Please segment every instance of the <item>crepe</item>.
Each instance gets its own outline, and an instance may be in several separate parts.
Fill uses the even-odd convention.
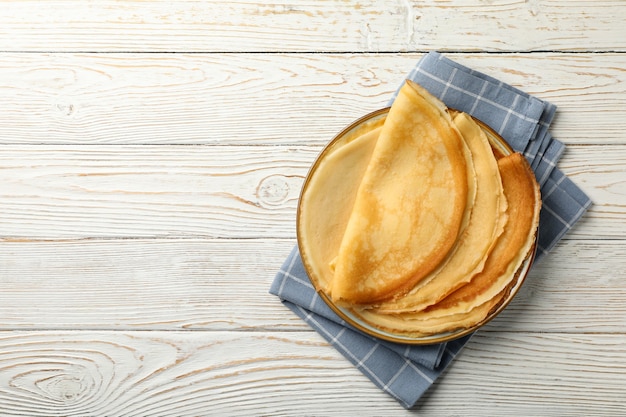
[[[401,88],[382,128],[368,165],[359,186],[334,265],[335,269],[329,288],[331,299],[338,304],[369,304],[391,298],[409,290],[439,266],[447,257],[455,245],[467,214],[468,200],[468,180],[468,166],[472,165],[471,154],[444,105],[421,87],[409,81]]]
[[[374,124],[367,124],[349,137],[343,138],[322,156],[301,197],[300,210],[298,217],[298,227],[300,251],[303,261],[308,267],[310,277],[318,287],[327,290],[334,274],[330,266],[337,254],[356,195],[357,190],[372,154],[384,119]]]
[[[417,336],[444,332],[473,326],[484,320],[492,309],[502,301],[503,296],[518,277],[520,267],[526,258],[530,255],[538,225],[541,204],[539,188],[533,173],[526,159],[518,152],[499,159],[498,166],[508,206],[509,220],[506,227],[500,236],[485,263],[484,269],[469,282],[436,304],[422,311],[407,313],[383,314],[374,310],[355,309],[354,314],[373,326],[393,332]]]
[[[506,195],[514,202],[509,209],[509,215],[512,223],[498,240],[483,272],[475,276],[470,283],[451,294],[428,311],[440,313],[445,312],[466,312],[476,305],[492,297],[504,288],[513,278],[521,264],[531,251],[538,227],[541,204],[540,189],[530,166],[522,154],[514,153],[499,160],[498,165],[503,175],[503,181]]]
[[[508,217],[506,211],[507,205],[495,156],[484,131],[465,113],[458,113],[454,118],[454,122],[470,149],[476,176],[476,197],[473,206],[468,211],[470,216],[468,226],[459,237],[456,250],[449,260],[438,270],[411,290],[407,295],[395,300],[379,304],[375,310],[379,312],[393,313],[419,311],[439,301],[455,290],[471,280],[473,276],[482,270],[486,260],[498,237],[503,231]]]
[[[397,315],[382,315],[366,311],[352,311],[353,316],[358,317],[363,321],[379,329],[395,334],[413,337],[424,337],[462,329],[468,329],[483,321],[503,300],[508,292],[504,291],[495,297],[465,313],[456,313],[443,316],[423,317],[420,319],[414,318],[410,318],[403,314]]]

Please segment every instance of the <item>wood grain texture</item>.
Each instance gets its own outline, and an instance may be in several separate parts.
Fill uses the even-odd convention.
[[[0,180],[3,184],[0,201],[0,207],[4,214],[0,223],[3,236],[12,238],[31,237],[48,238],[79,237],[182,237],[197,236],[230,238],[243,237],[293,237],[295,233],[295,211],[302,182],[312,162],[321,148],[257,146],[236,147],[220,146],[93,146],[81,147],[67,146],[53,147],[36,145],[29,147],[4,146],[0,151]],[[27,214],[31,206],[37,213]]]
[[[475,0],[274,2],[210,1],[25,0],[0,3],[0,416],[144,417],[227,415],[586,416],[623,416],[626,412],[626,283],[624,272],[626,264],[626,34],[624,1]],[[475,336],[451,366],[419,402],[417,411],[406,411],[374,385],[268,291],[272,278],[295,243],[295,212],[300,186],[314,158],[331,137],[354,119],[383,105],[424,51],[445,50],[451,58],[559,105],[552,135],[569,145],[559,166],[594,199],[594,207],[541,264],[536,265],[514,302]]]
[[[220,240],[181,239],[114,239],[110,240],[24,242],[1,242],[0,253],[0,327],[4,329],[47,328],[62,329],[107,329],[182,330],[186,329],[235,330],[249,330],[270,328],[276,331],[303,330],[307,326],[283,307],[277,298],[268,293],[271,282],[294,245],[296,240],[232,239]]]
[[[158,237],[259,238],[264,237],[295,238],[295,216],[300,189],[311,165],[323,146],[219,146],[151,145],[137,146],[105,145],[83,146],[5,145],[0,148],[0,211],[0,237],[15,239]],[[569,238],[623,238],[626,230],[626,214],[623,202],[626,195],[626,147],[618,145],[571,145],[559,166],[590,195],[594,203],[584,220],[571,231]]]
[[[324,144],[344,127],[358,117],[385,106],[391,95],[422,54],[146,54],[26,54],[0,53],[0,115],[0,144]],[[622,110],[626,105],[626,54],[470,54],[449,54],[456,61],[487,73],[557,105],[557,117],[552,128],[553,135],[565,143],[623,144],[626,125]]]
[[[626,34],[620,9],[623,5],[620,0],[606,1],[461,1],[370,1],[348,2],[336,0],[297,2],[250,3],[244,0],[224,2],[204,1],[89,1],[3,1],[0,19],[0,50],[9,51],[198,51],[344,51],[367,52],[420,50],[438,48],[446,50],[518,51],[565,50],[573,51],[626,50]]]
[[[0,332],[0,400],[3,416],[119,416],[274,415],[345,415],[346,410],[366,416],[377,416],[382,414],[415,415],[398,408],[397,404],[374,386],[314,332],[271,333],[225,332],[153,332],[37,331],[33,332]],[[558,335],[491,333],[477,335],[440,382],[436,383],[419,405],[419,415],[436,415],[444,408],[448,415],[480,414],[484,410],[497,410],[498,415],[538,415],[547,416],[616,415],[623,411],[623,399],[626,392],[626,349],[620,335]]]
[[[620,415],[625,409],[624,403],[623,364],[615,360],[624,354],[623,334],[599,334],[589,335],[484,333],[479,332],[466,347],[462,354],[441,381],[421,402],[419,412],[428,415],[436,415],[444,408],[447,415],[490,414],[513,416]]]
[[[279,332],[309,329],[307,325],[295,316],[268,292],[272,280],[295,243],[294,239],[246,239],[242,240],[166,239],[94,240],[83,241],[5,241],[0,244],[0,327],[5,330],[70,329],[131,330],[265,330]],[[512,304],[486,327],[486,331],[574,333],[621,333],[626,325],[626,282],[622,273],[626,260],[623,240],[570,240],[561,243],[549,257],[535,267]],[[604,262],[593,262],[600,257]]]

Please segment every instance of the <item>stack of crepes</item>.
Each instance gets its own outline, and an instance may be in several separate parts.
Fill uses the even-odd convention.
[[[483,127],[467,114],[450,110],[440,101],[416,83],[407,81],[400,90],[386,117],[364,124],[341,143],[322,154],[311,172],[301,198],[298,217],[298,240],[303,262],[314,286],[336,305],[347,309],[365,323],[393,334],[415,337],[471,328],[485,320],[506,298],[519,277],[522,265],[531,256],[536,237],[541,203],[539,186],[526,159],[520,153],[500,151],[489,139]]]

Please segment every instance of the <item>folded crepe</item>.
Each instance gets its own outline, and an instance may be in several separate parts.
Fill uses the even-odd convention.
[[[336,258],[356,195],[358,185],[368,165],[385,118],[383,117],[339,139],[325,150],[318,160],[314,175],[310,177],[302,194],[297,221],[301,257],[309,272],[310,277],[317,287],[327,291],[334,274],[331,268],[332,260]]]
[[[377,305],[376,311],[393,313],[419,311],[441,300],[458,288],[470,281],[474,275],[481,271],[498,237],[503,231],[508,218],[506,201],[495,155],[484,131],[466,113],[458,113],[454,118],[454,122],[470,149],[475,169],[476,179],[476,194],[475,201],[469,212],[469,224],[459,237],[456,250],[447,262],[403,297]]]
[[[509,217],[507,226],[497,240],[485,263],[484,268],[465,285],[450,294],[439,302],[421,311],[406,313],[384,314],[375,310],[357,309],[354,314],[375,327],[396,333],[418,336],[445,332],[473,326],[485,320],[491,311],[500,304],[516,282],[521,265],[531,253],[537,229],[541,204],[539,188],[534,175],[526,159],[520,153],[513,153],[497,161],[508,206]]]
[[[336,304],[369,304],[391,298],[410,289],[439,266],[454,247],[467,217],[467,207],[474,203],[468,197],[471,183],[475,181],[470,151],[443,104],[418,85],[408,81],[401,89],[381,129],[377,142],[358,189],[336,259],[333,263],[334,275],[329,287],[330,296]]]

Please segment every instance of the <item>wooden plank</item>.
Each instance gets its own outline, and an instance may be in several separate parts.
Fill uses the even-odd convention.
[[[0,1],[0,204],[0,416],[30,416],[363,415],[412,415],[383,393],[267,291],[275,273],[295,243],[295,205],[304,176],[321,147],[347,123],[383,104],[424,51],[440,49],[458,61],[559,105],[553,135],[570,145],[560,165],[592,198],[596,205],[545,261],[535,267],[515,301],[476,336],[418,406],[418,415],[465,415],[620,416],[625,414],[626,374],[625,186],[626,26],[622,23],[626,5],[622,0],[542,1],[336,1],[251,3],[247,1]]]
[[[568,1],[490,2],[457,0],[444,2],[438,0],[401,2],[361,1],[356,3],[333,0],[294,3],[284,1],[257,4],[243,0],[226,2],[170,1],[50,1],[3,1],[0,17],[0,51],[142,51],[151,52],[174,51],[276,51],[356,51],[360,52],[407,51],[441,48],[448,50],[521,51],[559,50],[572,51],[607,51],[626,50],[626,33],[623,25],[624,5],[621,1]]]
[[[622,333],[626,325],[626,298],[623,266],[626,262],[626,254],[624,240],[566,240],[559,243],[552,253],[533,267],[522,288],[513,301],[499,316],[485,327],[485,331],[497,330],[501,331],[576,332],[613,332]]]
[[[5,146],[0,149],[0,178],[1,188],[0,205],[3,215],[0,221],[1,236],[14,238],[37,237],[48,239],[76,237],[161,237],[180,238],[193,236],[232,237],[293,237],[295,233],[295,211],[303,179],[320,148],[256,146],[239,147],[221,146],[36,146]]]
[[[623,202],[626,195],[626,165],[622,162],[615,161],[625,156],[626,146],[621,145],[595,146],[588,146],[569,146],[565,154],[559,162],[559,166],[567,176],[585,191],[592,198],[593,205],[581,221],[568,234],[568,238],[609,239],[624,239],[625,235],[621,232],[614,232],[626,226],[626,207]],[[615,153],[615,158],[609,157],[610,153]]]
[[[215,144],[280,144],[325,143],[354,119],[386,105],[388,98],[423,54],[191,54],[22,54],[0,53],[0,121],[0,143],[49,144]],[[449,54],[453,59],[489,74],[559,106],[557,117],[552,129],[554,136],[567,143],[622,144],[626,123],[621,111],[626,105],[626,54],[534,54]]]
[[[151,237],[295,238],[295,219],[297,202],[303,181],[322,146],[137,146],[103,145],[85,146],[5,145],[0,148],[0,236],[15,239],[41,239]],[[626,227],[625,207],[622,202],[625,194],[626,147],[618,145],[570,146],[559,166],[590,195],[594,203],[584,220],[571,231],[567,238],[624,238]]]
[[[419,409],[426,415],[490,415],[494,413],[500,416],[539,415],[544,416],[621,415],[625,411],[623,400],[625,393],[623,363],[613,360],[624,355],[624,333],[608,335],[604,334],[580,335],[558,334],[534,334],[480,333],[475,335],[440,382],[423,398]]]
[[[142,239],[114,240],[50,241],[3,241],[0,247],[0,329],[38,330],[47,329],[241,330],[246,331],[269,329],[275,331],[307,330],[308,326],[293,314],[268,292],[272,280],[296,242],[291,239],[200,240],[194,239],[178,240]],[[483,331],[530,332],[622,332],[626,325],[626,282],[621,271],[626,260],[623,240],[572,240],[561,243],[551,255],[535,267],[512,304]]]
[[[314,332],[271,333],[227,332],[152,332],[42,331],[36,332],[0,332],[0,399],[4,415],[46,416],[51,415],[80,416],[88,415],[129,416],[263,415],[284,413],[292,415],[315,413],[326,415],[413,415],[377,388]],[[490,415],[496,408],[499,415],[541,415],[546,416],[621,415],[626,387],[626,350],[622,335],[582,335],[490,334],[475,336],[453,365],[420,402],[417,408],[421,415]]]
[[[295,244],[295,240],[219,240],[215,241],[138,239],[122,240],[103,240],[40,242],[0,242],[0,329],[74,328],[91,329],[225,329],[248,330],[270,327],[276,330],[305,329],[305,325],[282,306],[278,299],[267,292],[276,273]]]

